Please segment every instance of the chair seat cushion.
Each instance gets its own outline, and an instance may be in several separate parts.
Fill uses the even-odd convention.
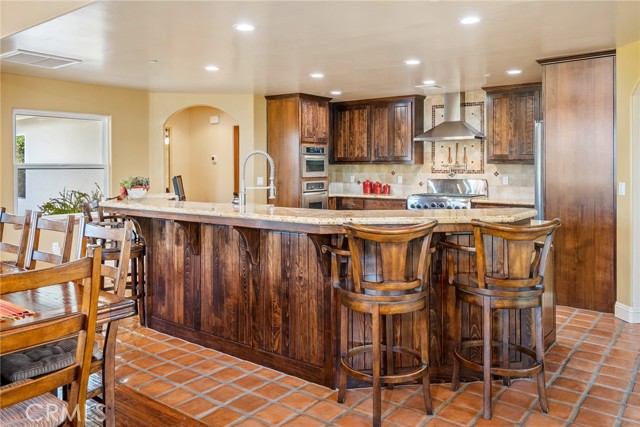
[[[47,393],[15,404],[0,410],[0,426],[7,427],[53,427],[61,425],[65,422],[67,415],[67,404],[50,393]],[[31,381],[29,380],[24,380],[0,387],[0,389],[6,389],[24,383]]]
[[[67,367],[73,364],[75,360],[77,342],[77,338],[70,338],[65,340],[37,347],[26,351],[13,353],[0,357],[0,373],[3,378],[11,382],[32,378]],[[102,359],[102,354],[99,350],[98,344],[94,342],[93,356],[98,359]]]

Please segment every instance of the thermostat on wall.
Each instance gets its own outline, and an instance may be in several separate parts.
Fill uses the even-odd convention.
[[[219,116],[217,115],[214,115],[210,116],[210,124],[219,124]]]

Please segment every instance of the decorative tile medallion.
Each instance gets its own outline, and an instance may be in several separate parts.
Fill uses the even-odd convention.
[[[449,173],[452,169],[457,174],[484,174],[484,163],[485,143],[483,140],[471,139],[466,140],[432,142],[431,159],[431,173]],[[461,103],[461,117],[472,126],[484,133],[485,102],[469,102],[467,103]],[[444,105],[432,105],[432,121],[434,127],[444,121]]]

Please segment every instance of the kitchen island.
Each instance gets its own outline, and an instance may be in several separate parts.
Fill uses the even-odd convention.
[[[465,239],[471,230],[470,219],[475,218],[497,222],[526,224],[536,215],[536,210],[523,208],[455,210],[337,211],[274,207],[269,205],[249,205],[241,207],[232,205],[151,199],[101,202],[106,211],[134,217],[140,222],[147,245],[147,326],[325,386],[333,386],[335,371],[336,304],[330,278],[330,258],[320,250],[323,245],[341,245],[343,238],[342,224],[346,222],[387,225],[414,224],[433,219],[439,220],[434,240],[452,237]],[[431,289],[430,314],[432,378],[437,381],[450,378],[453,291],[441,281],[439,275],[439,262],[434,259]],[[403,336],[411,333],[398,324]],[[523,335],[523,342],[531,338]]]

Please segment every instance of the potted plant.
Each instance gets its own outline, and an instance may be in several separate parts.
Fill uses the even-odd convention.
[[[82,212],[83,203],[95,200],[102,200],[103,194],[97,183],[94,184],[96,188],[92,191],[87,193],[79,190],[67,190],[65,187],[62,192],[59,192],[59,197],[50,198],[49,200],[38,206],[38,209],[42,211],[44,215],[53,215],[75,213]]]
[[[149,177],[137,176],[130,176],[120,181],[120,195],[127,195],[133,198],[139,198],[143,196],[148,191],[149,187],[150,181]]]

